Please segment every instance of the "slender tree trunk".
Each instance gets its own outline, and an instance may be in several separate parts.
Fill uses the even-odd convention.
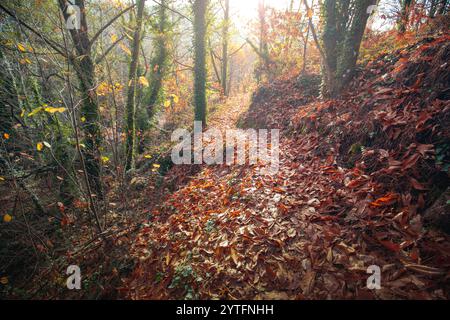
[[[218,84],[219,82],[221,86],[222,84],[222,82],[221,77],[219,73],[219,69],[218,69],[214,55],[214,53],[210,43],[209,42],[210,49],[210,53],[211,61],[213,68],[215,74],[218,82]]]
[[[99,112],[97,96],[96,92],[95,69],[90,50],[91,48],[91,43],[89,39],[87,21],[85,13],[86,11],[84,0],[76,0],[76,4],[80,10],[80,29],[71,29],[70,32],[77,54],[77,56],[70,61],[74,67],[76,73],[79,80],[82,93],[83,104],[81,110],[81,116],[84,121],[82,127],[85,137],[85,144],[86,148],[83,151],[86,164],[86,168],[92,190],[101,198],[103,195],[101,179],[101,162],[100,147],[102,139],[99,124]],[[67,10],[67,4],[65,0],[59,0],[59,4],[66,21],[70,16]]]
[[[303,51],[303,62],[302,73],[305,74],[306,72],[306,61],[308,45],[310,35],[311,31],[311,26],[308,22],[307,31],[307,33],[305,39]],[[313,0],[311,4],[311,8],[315,7],[314,6],[314,0]],[[290,4],[293,5],[293,4],[294,3]]]
[[[150,72],[150,88],[144,99],[144,103],[146,104],[149,117],[152,118],[156,112],[156,105],[159,99],[166,70],[167,58],[167,37],[166,33],[167,29],[167,0],[161,0],[161,4],[159,7],[159,17],[158,28],[156,32],[156,53],[150,64],[151,69]]]
[[[78,76],[80,80],[80,85],[83,95],[83,102],[81,110],[81,117],[84,121],[82,124],[82,128],[84,132],[85,145],[84,154],[84,158],[86,162],[86,167],[92,189],[98,196],[102,197],[101,169],[100,158],[101,160],[101,154],[99,149],[102,141],[99,124],[100,119],[98,106],[97,95],[95,89],[96,83],[94,73],[94,66],[91,59],[86,56],[76,68]]]
[[[306,62],[307,50],[309,38],[310,32],[310,25],[308,24],[306,37],[305,38],[304,46],[303,51],[303,62],[302,73],[305,74],[306,72]]]
[[[138,0],[138,7],[135,31],[133,42],[132,55],[132,59],[130,64],[129,77],[129,83],[126,108],[127,112],[127,128],[126,135],[127,133],[126,146],[126,170],[134,169],[135,165],[136,139],[136,100],[137,76],[137,70],[139,61],[139,57],[141,38],[143,18],[145,4],[145,0]]]
[[[258,11],[260,28],[259,43],[260,60],[259,65],[259,70],[257,76],[257,82],[261,82],[263,73],[268,71],[269,67],[268,63],[268,59],[261,58],[269,55],[268,51],[267,34],[266,11],[265,0],[259,0]]]
[[[207,112],[206,89],[206,78],[207,74],[206,67],[206,33],[207,29],[206,18],[206,13],[208,4],[208,0],[195,0],[193,5],[194,9],[194,40],[195,52],[194,75],[194,92],[195,114],[195,121],[201,121],[205,128],[207,125]]]
[[[230,18],[229,19],[230,8],[230,4],[229,0],[225,0],[225,6],[223,30],[223,34],[222,67],[222,78],[221,76],[223,94],[228,97],[228,89],[227,85],[228,81],[228,65],[229,61],[228,52],[229,30]]]

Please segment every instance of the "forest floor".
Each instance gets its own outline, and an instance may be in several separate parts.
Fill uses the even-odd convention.
[[[391,54],[383,55],[360,70],[346,93],[338,100],[319,100],[317,77],[308,76],[277,80],[258,88],[252,96],[250,91],[218,105],[211,115],[209,126],[223,130],[237,128],[280,129],[280,169],[275,175],[264,175],[259,165],[231,166],[175,166],[160,175],[153,170],[138,171],[129,188],[110,180],[106,182],[111,186],[108,222],[117,221],[112,229],[90,241],[80,240],[80,233],[90,233],[70,223],[75,241],[65,239],[71,246],[46,271],[37,274],[38,281],[34,282],[32,298],[208,299],[448,299],[450,291],[450,237],[433,223],[449,210],[450,108],[449,77],[450,37],[442,34],[422,41]],[[64,271],[68,263],[79,264],[83,271],[83,291],[67,293]],[[379,266],[381,270],[381,290],[367,289],[369,266]],[[448,220],[437,225],[448,227]]]
[[[163,199],[152,211],[149,219],[136,236],[126,240],[131,246],[130,253],[136,262],[131,274],[122,280],[119,291],[121,298],[138,299],[449,299],[450,248],[448,235],[434,228],[426,226],[424,213],[437,198],[434,193],[443,194],[448,186],[448,177],[436,159],[438,148],[449,141],[448,122],[450,111],[448,87],[449,37],[442,36],[426,40],[391,55],[385,55],[368,65],[352,84],[351,90],[340,100],[319,101],[296,79],[278,80],[258,90],[250,101],[232,102],[211,120],[211,126],[233,128],[237,125],[281,130],[280,172],[271,176],[261,174],[261,166],[201,166],[180,188]],[[382,273],[380,290],[367,289],[368,266],[380,266]],[[180,169],[176,168],[167,176],[180,174]],[[448,201],[441,206],[448,209]]]

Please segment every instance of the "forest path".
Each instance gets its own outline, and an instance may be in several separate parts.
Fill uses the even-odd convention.
[[[169,196],[153,213],[154,219],[145,226],[134,241],[130,252],[139,262],[120,290],[125,298],[136,299],[354,299],[429,297],[429,293],[421,290],[409,290],[410,284],[422,289],[427,283],[413,273],[395,272],[403,269],[396,255],[397,250],[390,241],[378,242],[370,226],[361,215],[363,208],[347,200],[343,181],[351,177],[353,171],[335,166],[333,157],[304,157],[320,143],[320,135],[300,135],[292,138],[282,134],[280,144],[280,168],[278,174],[263,175],[259,166],[205,166],[183,187]],[[238,103],[231,100],[210,118],[210,125],[225,129],[233,129],[249,101]],[[383,271],[392,274],[380,291],[367,289],[368,266],[383,266]],[[276,96],[280,100],[285,101],[283,97]]]
[[[135,241],[132,254],[141,261],[125,285],[128,298],[145,299],[179,298],[273,299],[326,298],[331,287],[335,295],[341,297],[345,283],[333,263],[334,258],[340,259],[340,253],[331,251],[332,244],[336,242],[342,231],[339,225],[334,224],[332,218],[315,220],[315,204],[320,203],[318,191],[329,182],[324,176],[318,176],[316,171],[322,164],[312,163],[306,166],[297,163],[295,153],[295,141],[281,139],[280,170],[275,176],[262,175],[259,167],[206,166],[185,187],[171,195],[157,212],[158,218],[143,229]],[[250,102],[248,94],[231,99],[210,118],[210,127],[232,130]],[[354,278],[356,283],[365,280],[365,269],[361,268]],[[345,251],[354,251],[351,246],[341,243]]]

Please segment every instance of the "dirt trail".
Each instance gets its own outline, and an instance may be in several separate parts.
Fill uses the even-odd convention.
[[[128,285],[132,289],[128,294],[130,298],[142,299],[149,298],[247,298],[279,298],[283,299],[304,297],[313,298],[314,290],[318,290],[315,279],[320,278],[338,288],[340,282],[331,274],[324,276],[314,270],[316,257],[312,256],[313,246],[328,247],[330,243],[322,238],[340,233],[335,227],[310,222],[310,216],[314,213],[315,185],[307,186],[290,180],[303,175],[313,175],[314,168],[309,167],[299,173],[294,156],[290,154],[288,141],[282,140],[281,171],[275,176],[261,176],[257,167],[230,167],[224,166],[206,167],[183,189],[175,193],[161,209],[162,218],[171,213],[167,222],[159,224],[157,220],[142,231],[135,246],[135,254],[142,262]],[[211,126],[218,125],[222,128],[233,128],[245,108],[231,100],[228,107],[211,119]]]
[[[345,196],[345,189],[339,181],[343,181],[350,171],[332,165],[333,160],[304,156],[319,137],[313,142],[311,137],[292,140],[281,136],[280,171],[274,176],[262,175],[258,166],[206,166],[184,187],[171,195],[154,213],[155,218],[146,225],[135,240],[131,253],[139,262],[132,275],[123,283],[121,290],[126,298],[141,299],[342,299],[445,298],[445,292],[441,289],[442,273],[437,279],[407,270],[408,256],[401,259],[374,239],[371,227],[363,223],[360,208],[349,203],[344,219],[339,213],[340,209],[334,206],[334,201]],[[211,119],[210,125],[233,129],[245,107],[235,101],[231,101]],[[372,265],[380,266],[383,273],[382,290],[368,290],[367,285],[367,268]],[[317,212],[324,204],[328,204],[329,213]]]

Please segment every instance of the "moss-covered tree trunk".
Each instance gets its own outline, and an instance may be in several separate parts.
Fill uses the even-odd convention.
[[[100,120],[97,96],[95,89],[96,82],[95,81],[93,60],[86,56],[76,68],[78,76],[80,80],[80,85],[83,96],[82,95],[83,102],[81,110],[81,118],[85,121],[81,123],[84,134],[84,142],[85,146],[83,154],[86,164],[86,168],[89,179],[90,185],[93,190],[98,196],[102,196],[101,169],[101,165],[100,161],[101,157],[100,148],[102,140],[99,123]]]
[[[336,97],[346,87],[353,77],[364,33],[370,13],[368,9],[371,5],[375,5],[378,0],[359,0],[351,2],[350,0],[325,0],[322,8],[322,12],[324,27],[322,38],[325,64],[324,72],[324,78],[322,94],[328,97]]]
[[[145,0],[138,0],[138,7],[136,23],[132,49],[132,57],[129,69],[129,85],[128,89],[126,111],[127,115],[126,144],[126,170],[134,169],[135,165],[136,139],[136,99],[137,77],[138,77],[137,72],[139,60],[139,55],[141,40],[142,26],[145,4]]]
[[[167,0],[161,0],[157,15],[159,16],[157,26],[155,32],[155,41],[156,53],[150,64],[150,82],[149,80],[150,87],[144,98],[144,103],[147,107],[147,111],[151,120],[156,112],[156,104],[157,104],[161,94],[163,80],[166,72],[168,51],[167,46],[167,36],[166,34],[168,26],[167,5]]]
[[[344,89],[353,77],[356,65],[359,55],[361,44],[370,14],[368,11],[369,6],[377,3],[377,0],[361,0],[355,2],[353,12],[353,18],[349,29],[345,35],[341,48],[340,54],[337,60],[337,72],[336,76],[338,85],[337,89],[339,93]],[[344,19],[344,24],[348,23],[346,19]]]
[[[13,84],[13,80],[4,69],[0,74],[0,85],[2,89],[0,92],[0,98],[2,103],[0,105],[0,138],[5,134],[12,135],[13,120],[11,111],[14,105],[19,103],[18,95],[14,94],[15,92]],[[3,50],[0,46],[0,67],[5,68],[7,67],[3,63],[4,57]]]
[[[208,0],[195,0],[193,5],[194,9],[194,38],[195,54],[194,77],[194,93],[195,115],[195,121],[201,121],[205,128],[207,125],[207,112],[206,89],[206,79],[207,75],[206,64],[206,33],[207,29],[206,18],[206,13],[208,4]]]
[[[324,74],[324,78],[328,76],[328,79],[324,79],[324,85],[323,94],[325,95],[334,96],[336,93],[336,81],[335,76],[337,67],[338,45],[338,38],[337,22],[338,20],[336,6],[336,1],[330,0],[325,0],[323,4],[323,9],[324,29],[322,37],[323,44],[325,56],[325,60],[324,63],[327,64],[328,69],[323,71],[330,74]]]
[[[80,83],[81,95],[83,103],[81,109],[82,127],[84,134],[84,140],[85,148],[83,148],[83,154],[86,165],[86,169],[90,186],[89,186],[98,197],[103,197],[101,178],[101,161],[100,148],[102,140],[99,124],[99,114],[98,99],[96,91],[95,68],[91,55],[91,43],[89,37],[88,27],[86,15],[85,0],[76,0],[75,3],[80,9],[80,29],[71,29],[70,34],[77,53],[77,57],[72,57],[71,62],[74,68]],[[67,9],[67,4],[65,0],[59,0],[59,6],[67,22],[70,15]]]

